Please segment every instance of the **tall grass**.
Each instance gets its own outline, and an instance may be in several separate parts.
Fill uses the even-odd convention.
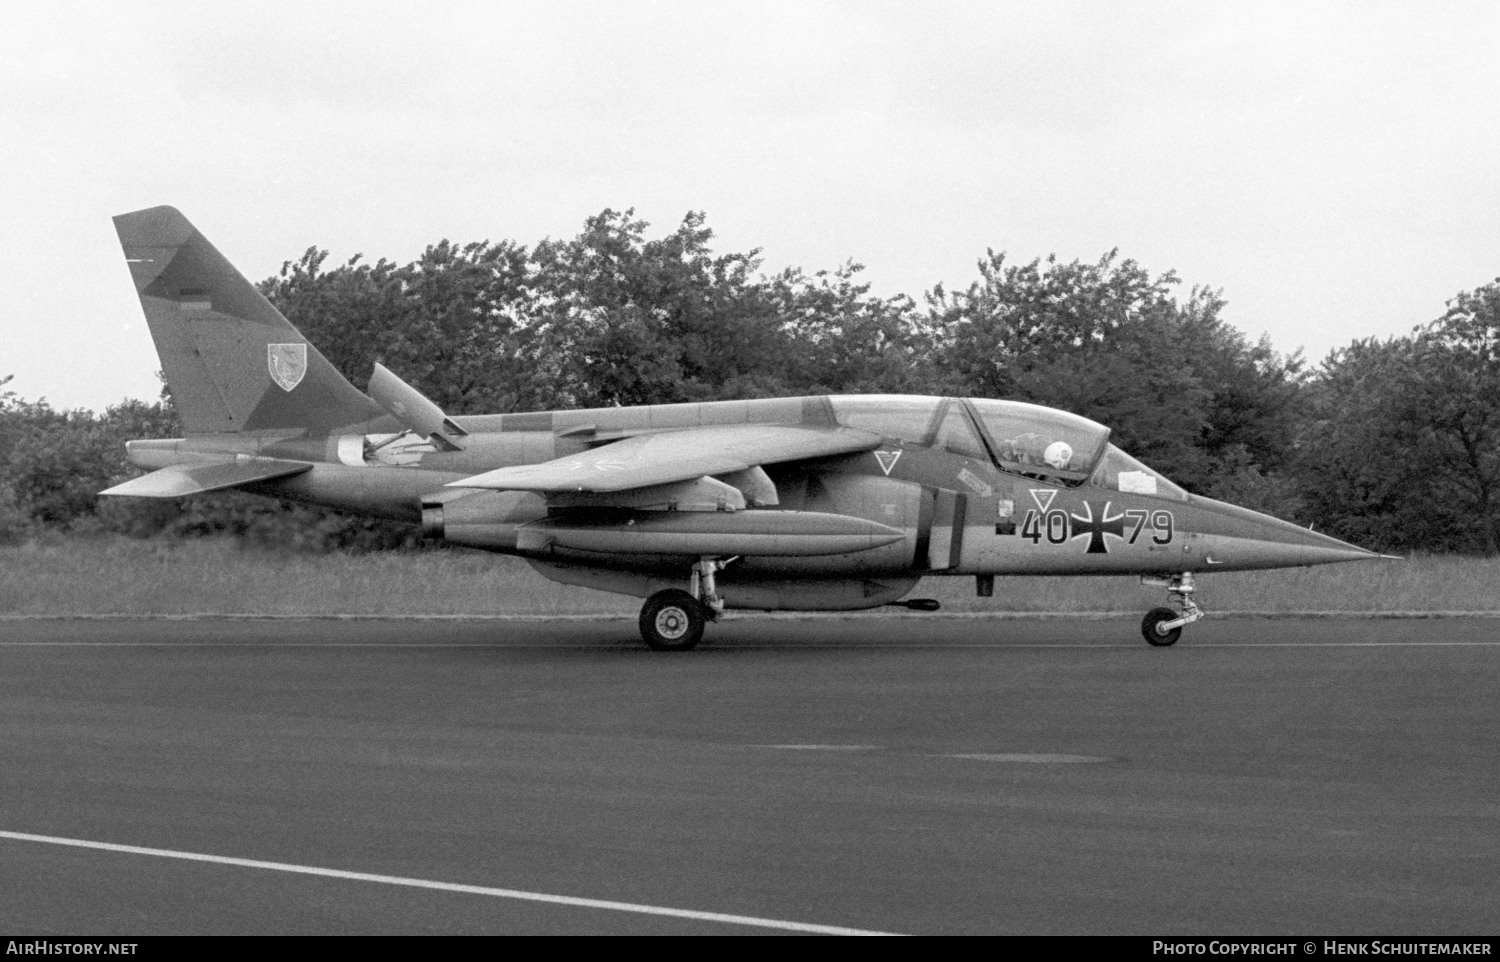
[[[381,615],[629,613],[637,607],[627,598],[561,586],[541,578],[520,560],[462,550],[352,554],[282,552],[244,546],[232,540],[137,541],[122,539],[74,540],[0,548],[0,614],[49,615],[92,614],[174,615],[207,613],[294,615],[358,614]]]
[[[226,541],[139,541],[120,539],[61,540],[0,548],[0,615],[189,614],[314,615],[355,614],[372,615],[635,614],[639,600],[550,583],[517,559],[463,550],[327,555],[269,551]],[[1280,571],[1216,574],[1199,578],[1199,601],[1209,610],[1273,613],[1306,611],[1443,612],[1468,611],[1500,612],[1500,559],[1428,557],[1401,562],[1376,561]],[[913,595],[941,599],[945,611],[1135,612],[1167,601],[1164,590],[1143,588],[1135,578],[997,577],[995,598],[976,598],[973,579],[932,577],[920,584]]]

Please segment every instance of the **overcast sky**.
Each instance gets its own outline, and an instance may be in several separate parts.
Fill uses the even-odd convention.
[[[987,247],[1024,262],[1047,254],[1092,260],[1114,247],[1152,271],[1223,290],[1234,326],[1315,359],[1359,336],[1399,334],[1442,313],[1446,300],[1500,276],[1500,5],[1481,3],[643,3],[142,3],[5,3],[0,9],[0,367],[22,397],[98,409],[126,397],[155,398],[158,366],[109,217],[164,202],[178,207],[253,281],[316,244],[339,263],[356,253],[408,262],[431,242],[572,237],[600,209],[634,207],[658,235],[672,230],[688,210],[705,210],[721,251],[763,248],[765,272],[862,262],[876,293],[920,295],[935,284],[967,285]]]

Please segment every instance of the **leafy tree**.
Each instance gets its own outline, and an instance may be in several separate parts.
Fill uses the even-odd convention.
[[[518,315],[528,277],[526,249],[512,242],[455,244],[446,240],[428,247],[419,259],[402,267],[384,259],[370,265],[357,255],[333,271],[322,270],[328,252],[313,248],[260,285],[267,297],[347,376],[361,384],[379,359],[452,414],[504,411],[551,399],[544,381],[533,372],[526,348],[528,336]]]
[[[23,422],[16,412],[22,403],[15,392],[9,389],[0,391],[0,544],[7,544],[22,540],[32,533],[33,523],[29,514],[21,507],[10,476],[10,452],[21,432]],[[14,379],[13,375],[0,376],[0,388],[4,388]]]
[[[101,416],[85,410],[58,412],[45,402],[18,402],[12,397],[0,413],[0,423],[4,423],[5,482],[15,507],[36,524],[72,530],[94,516],[96,492],[131,477],[134,473],[125,459],[125,442],[132,437],[165,437],[176,430],[176,418],[160,404],[129,400],[110,408]]]
[[[1434,439],[1431,469],[1451,479],[1488,554],[1500,554],[1500,278],[1485,287],[1459,294],[1449,304],[1447,313],[1420,332],[1412,388],[1412,406]]]
[[[1500,372],[1496,357],[1500,334],[1500,286],[1493,285],[1456,296],[1443,317],[1418,328],[1409,336],[1382,341],[1367,339],[1331,353],[1309,388],[1312,418],[1306,426],[1297,465],[1311,514],[1332,533],[1366,545],[1402,550],[1500,551]]]
[[[787,338],[786,366],[781,373],[785,393],[930,393],[942,391],[932,355],[932,329],[909,296],[880,298],[869,295],[870,285],[857,278],[863,267],[851,261],[833,271],[818,271],[810,276],[799,269],[785,269],[764,284],[764,293]]]
[[[1500,554],[1500,281],[1454,297],[1444,316],[1417,330],[1410,361],[1400,382],[1401,409],[1408,427],[1419,437],[1423,472],[1441,479],[1449,487],[1470,533],[1489,555]]]
[[[584,231],[572,241],[542,241],[532,252],[535,271],[527,315],[537,339],[535,359],[539,367],[552,373],[562,398],[579,406],[678,402],[773,392],[786,359],[785,338],[751,274],[759,267],[759,250],[714,256],[710,246],[713,235],[701,213],[689,212],[675,232],[657,240],[645,240],[646,222],[634,218],[634,211],[607,210],[587,220]]]
[[[1396,408],[1396,392],[1391,390],[1407,360],[1410,343],[1404,339],[1379,340],[1371,337],[1330,352],[1309,385],[1308,408],[1310,415],[1300,437],[1297,471],[1302,481],[1308,516],[1329,534],[1369,547],[1400,550],[1408,545],[1405,536],[1413,533],[1413,518],[1403,517],[1408,496],[1416,480],[1415,461],[1409,450],[1415,439],[1396,433],[1403,420]]]

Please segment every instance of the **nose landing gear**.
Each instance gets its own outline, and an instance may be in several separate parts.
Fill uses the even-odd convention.
[[[1142,585],[1166,588],[1178,603],[1180,610],[1168,607],[1157,607],[1147,612],[1142,622],[1142,634],[1150,645],[1162,647],[1174,645],[1179,638],[1183,627],[1203,618],[1205,613],[1191,598],[1195,588],[1191,571],[1164,577],[1141,577]]]

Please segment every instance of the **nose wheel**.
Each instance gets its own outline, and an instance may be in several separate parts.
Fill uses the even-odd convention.
[[[1141,627],[1144,638],[1150,645],[1160,647],[1171,646],[1179,640],[1183,627],[1204,617],[1205,613],[1191,598],[1195,587],[1190,571],[1165,577],[1142,577],[1141,582],[1145,585],[1166,588],[1180,606],[1180,610],[1169,607],[1157,607],[1149,611],[1143,619]]]
[[[1166,624],[1176,622],[1180,617],[1179,611],[1165,606],[1151,609],[1143,619],[1141,629],[1146,641],[1153,646],[1171,646],[1181,637],[1182,627],[1164,628]]]

